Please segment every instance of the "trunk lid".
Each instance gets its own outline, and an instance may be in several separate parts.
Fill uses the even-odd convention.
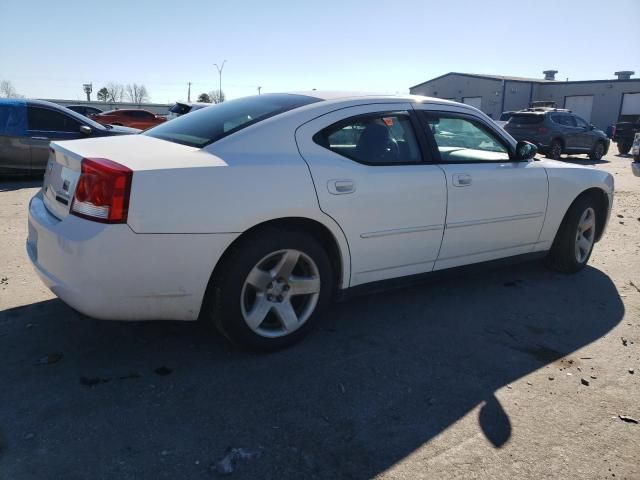
[[[116,162],[129,168],[134,172],[148,170],[211,166],[223,164],[217,157],[199,149],[142,135],[122,135],[124,136],[101,137],[70,141],[51,142],[50,153],[46,168],[42,190],[45,206],[56,217],[61,220],[69,215],[73,198],[81,171],[82,158],[103,158]]]

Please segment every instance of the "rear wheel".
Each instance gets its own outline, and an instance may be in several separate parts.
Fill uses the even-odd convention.
[[[593,149],[589,155],[591,159],[596,160],[602,160],[600,159],[604,156],[605,148],[605,147],[603,143],[599,141],[595,144]]]
[[[628,154],[631,149],[631,143],[623,141],[619,141],[618,143],[617,141],[617,147],[620,154]]]
[[[566,273],[574,273],[580,271],[587,263],[592,252],[595,241],[597,224],[596,206],[593,200],[587,196],[582,196],[577,199],[569,209],[563,220],[547,258],[547,265],[554,270]]]
[[[558,140],[553,140],[549,148],[547,155],[547,157],[555,160],[559,160],[561,159],[562,151],[562,143]]]
[[[312,236],[302,232],[265,229],[246,238],[238,244],[224,261],[221,273],[213,278],[208,289],[203,313],[210,317],[220,332],[234,343],[260,350],[277,350],[288,346],[298,341],[312,329],[323,309],[329,302],[333,292],[333,275],[330,260],[322,245]]]

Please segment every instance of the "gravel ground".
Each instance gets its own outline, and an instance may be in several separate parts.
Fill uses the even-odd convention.
[[[128,323],[96,321],[77,314],[54,297],[37,279],[24,252],[27,204],[40,182],[23,180],[0,181],[0,479],[140,479],[213,478],[226,473],[235,478],[381,478],[385,479],[450,478],[577,478],[640,479],[640,425],[620,418],[640,419],[640,178],[632,177],[628,158],[611,154],[594,166],[615,174],[616,198],[608,233],[596,247],[589,267],[574,277],[548,272],[539,262],[433,281],[416,287],[354,299],[333,307],[320,328],[301,344],[281,353],[258,355],[237,351],[198,324],[173,322]],[[567,161],[593,164],[575,157]]]

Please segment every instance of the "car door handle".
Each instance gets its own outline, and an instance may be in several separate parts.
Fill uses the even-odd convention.
[[[49,140],[49,138],[48,137],[38,136],[32,136],[31,139],[42,140]]]
[[[355,183],[351,180],[329,180],[327,185],[328,191],[332,194],[336,195],[353,193],[355,190]]]
[[[468,174],[453,174],[452,180],[454,186],[462,187],[466,186],[470,186],[472,183],[472,177]]]

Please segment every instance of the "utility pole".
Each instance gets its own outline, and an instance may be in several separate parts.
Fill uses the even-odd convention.
[[[218,94],[220,103],[222,100],[222,82],[221,84],[222,73],[226,60],[224,60],[221,65],[220,67],[216,64],[213,65],[217,68],[219,75],[219,94]]]
[[[190,103],[190,96],[191,82],[188,82],[188,103]]]
[[[83,89],[86,94],[87,98],[87,102],[91,101],[90,100],[90,95],[92,92],[92,81],[91,83],[85,84],[83,84]]]
[[[258,93],[258,95],[261,95],[261,88],[263,87],[259,86],[257,87]]]

